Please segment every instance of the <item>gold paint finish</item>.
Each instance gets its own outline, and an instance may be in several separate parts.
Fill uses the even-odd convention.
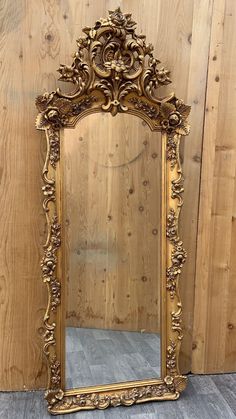
[[[178,360],[181,340],[183,336],[181,325],[182,306],[180,302],[178,280],[187,255],[178,234],[178,225],[179,215],[182,204],[183,180],[179,154],[179,144],[181,136],[189,134],[189,126],[187,120],[191,107],[186,105],[172,93],[168,97],[161,98],[155,97],[155,88],[171,83],[168,70],[158,67],[159,61],[153,57],[151,44],[146,44],[144,35],[136,35],[135,24],[130,14],[123,14],[119,8],[109,14],[108,18],[98,20],[93,28],[84,28],[85,36],[77,39],[78,48],[71,66],[61,65],[59,70],[61,80],[73,83],[76,89],[70,94],[64,94],[59,90],[45,94],[36,98],[36,105],[39,111],[36,122],[37,128],[45,131],[47,140],[47,153],[43,173],[43,206],[47,220],[48,232],[41,264],[43,280],[48,287],[48,304],[44,318],[45,334],[44,352],[48,361],[48,388],[45,395],[48,402],[48,410],[53,414],[60,414],[89,409],[104,409],[110,406],[129,405],[154,400],[170,400],[177,399],[186,386],[186,378],[179,374]],[[64,285],[62,275],[62,266],[64,262],[61,247],[63,232],[60,225],[62,217],[61,198],[60,139],[61,128],[73,128],[80,119],[94,112],[110,112],[114,117],[119,111],[135,115],[144,120],[153,131],[162,131],[162,176],[161,277],[162,298],[161,311],[162,379],[146,380],[69,390],[64,390],[64,359],[65,355],[64,340]]]

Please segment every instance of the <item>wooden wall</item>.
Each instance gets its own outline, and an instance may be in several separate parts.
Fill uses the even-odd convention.
[[[236,370],[236,261],[235,255],[236,247],[236,181],[235,177],[236,165],[236,131],[235,127],[236,107],[236,2],[232,0],[214,2],[213,12],[207,86],[203,143],[203,152],[200,197],[198,240],[195,302],[193,340],[193,355],[192,368],[193,372],[228,372]]]
[[[234,0],[60,0],[18,1],[2,0],[0,14],[1,27],[0,40],[1,60],[0,84],[1,98],[1,113],[0,172],[1,176],[0,267],[0,390],[40,389],[46,385],[46,371],[41,352],[42,317],[46,303],[46,293],[40,279],[39,261],[45,232],[45,222],[41,207],[40,174],[45,144],[42,134],[34,129],[35,110],[34,97],[45,90],[52,91],[57,84],[55,71],[61,63],[71,63],[71,53],[75,51],[75,41],[84,26],[93,24],[98,17],[106,15],[106,11],[120,5],[124,11],[131,11],[138,24],[138,31],[146,34],[148,40],[154,44],[156,55],[171,70],[173,83],[166,91],[175,90],[177,94],[192,106],[191,133],[182,146],[183,165],[185,176],[185,201],[182,217],[182,236],[189,255],[185,268],[181,286],[184,314],[185,339],[182,347],[181,364],[183,372],[215,372],[236,370],[235,278],[236,268],[234,255],[236,207],[235,199],[235,116],[236,6]]]

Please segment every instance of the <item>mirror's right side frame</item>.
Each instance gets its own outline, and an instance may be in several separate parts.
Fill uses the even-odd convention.
[[[122,405],[126,406],[147,401],[177,399],[186,386],[186,378],[180,374],[178,362],[181,341],[183,337],[181,322],[182,306],[179,293],[179,276],[187,255],[178,232],[179,216],[182,204],[183,180],[179,151],[181,136],[189,134],[189,126],[187,120],[191,107],[186,105],[172,93],[164,98],[155,97],[155,88],[170,83],[169,72],[165,68],[158,69],[159,61],[153,57],[151,45],[145,43],[144,36],[136,35],[135,26],[130,14],[124,14],[118,9],[110,13],[108,18],[97,21],[93,28],[84,28],[86,36],[78,39],[78,50],[71,66],[62,65],[59,70],[61,80],[74,83],[76,89],[70,94],[64,94],[59,90],[39,96],[36,101],[39,112],[36,122],[37,128],[45,131],[47,142],[47,152],[43,172],[43,207],[45,212],[48,232],[41,264],[43,280],[48,290],[48,303],[44,319],[45,330],[44,341],[44,352],[47,358],[48,372],[48,386],[45,396],[48,402],[48,411],[53,414],[60,414],[89,409],[104,409],[110,406]],[[65,285],[62,274],[63,270],[62,235],[61,173],[60,160],[60,136],[64,128],[73,128],[81,118],[96,112],[109,112],[114,116],[119,112],[124,112],[138,116],[146,122],[152,131],[162,131],[162,154],[161,269],[162,299],[161,310],[161,379],[145,380],[67,390],[64,384],[65,369],[64,310]],[[115,44],[117,49],[113,58],[110,58]]]

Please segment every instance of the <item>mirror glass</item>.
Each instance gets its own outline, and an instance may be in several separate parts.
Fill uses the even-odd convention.
[[[66,359],[65,371],[66,379],[66,389],[128,381],[141,380],[160,377],[160,300],[161,292],[160,288],[161,190],[161,134],[150,130],[149,126],[138,117],[126,114],[117,114],[114,118],[108,113],[97,113],[88,116],[78,122],[75,129],[65,129],[62,136],[62,180],[64,272],[66,287],[65,317]]]

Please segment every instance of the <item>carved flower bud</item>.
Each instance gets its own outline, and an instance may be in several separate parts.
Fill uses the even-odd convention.
[[[48,120],[50,121],[54,121],[58,118],[59,114],[58,110],[56,109],[52,109],[48,111],[46,115],[45,115]]]
[[[56,294],[59,293],[59,288],[58,284],[53,284],[51,288],[52,294]]]
[[[172,126],[176,126],[180,124],[181,122],[181,117],[179,113],[180,112],[172,112],[169,117],[169,124]]]
[[[118,9],[113,12],[110,12],[110,20],[115,24],[118,26],[125,26],[125,25],[127,21],[126,17],[121,13],[120,9]]]
[[[169,121],[166,119],[165,119],[161,121],[161,124],[164,129],[168,128],[169,124]]]
[[[52,196],[53,196],[55,190],[53,186],[51,185],[49,185],[47,184],[43,186],[42,189],[44,195],[49,197]]]
[[[123,61],[124,60],[118,59],[120,60],[112,60],[110,66],[111,69],[116,71],[118,73],[122,72],[126,70],[126,67]]]
[[[166,376],[164,379],[165,382],[167,386],[174,384],[173,383],[173,377],[169,376]]]

